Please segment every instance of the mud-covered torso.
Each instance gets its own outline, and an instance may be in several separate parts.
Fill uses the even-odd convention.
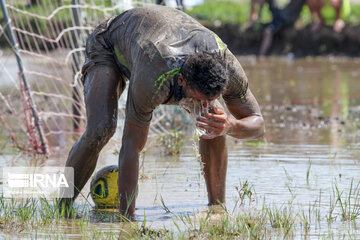
[[[111,21],[109,29],[110,33],[110,40],[114,47],[117,59],[122,63],[127,66],[132,73],[139,72],[139,68],[148,67],[145,78],[140,80],[155,84],[159,78],[168,72],[176,68],[181,67],[187,56],[195,52],[218,50],[219,47],[214,34],[195,20],[182,12],[172,8],[162,7],[155,7],[137,8],[127,11]],[[136,81],[139,79],[131,79],[131,81]],[[153,63],[150,65],[146,64],[149,62]]]
[[[151,113],[159,104],[177,104],[179,100],[174,97],[176,92],[176,77],[181,67],[188,56],[196,52],[209,51],[225,51],[226,47],[218,37],[212,32],[184,13],[175,9],[161,6],[154,6],[150,7],[136,8],[127,11],[111,19],[107,22],[106,37],[113,49],[115,58],[119,66],[126,69],[130,74],[130,82],[127,105],[127,119],[140,126],[148,125],[151,119]]]

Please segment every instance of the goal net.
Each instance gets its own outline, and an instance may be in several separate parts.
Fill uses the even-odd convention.
[[[82,87],[79,81],[81,67],[84,60],[83,53],[86,39],[90,32],[102,21],[109,17],[120,13],[129,8],[146,4],[153,4],[149,1],[136,2],[128,0],[4,0],[11,22],[2,21],[0,35],[11,47],[12,51],[1,50],[0,55],[0,149],[8,149],[12,146],[20,150],[40,153],[44,151],[44,141],[50,152],[55,152],[70,146],[80,136],[86,123],[84,106],[82,96]],[[170,107],[162,107],[155,111],[149,134],[165,133],[172,128],[181,128],[190,121],[178,108]],[[5,30],[9,23],[16,37],[19,55],[23,65],[25,79],[18,73],[15,58],[15,50]],[[125,91],[119,101],[119,120],[124,118],[124,107],[127,93]],[[179,112],[177,119],[173,118],[174,114],[168,112]],[[118,132],[121,136],[122,122],[118,126]],[[28,89],[24,80],[28,82]],[[35,115],[39,117],[39,123],[37,120]],[[43,134],[42,140],[40,130]]]

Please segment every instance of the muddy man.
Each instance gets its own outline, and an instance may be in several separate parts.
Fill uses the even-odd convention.
[[[213,113],[206,114],[196,124],[210,133],[200,139],[200,150],[204,167],[204,172],[210,205],[225,201],[225,186],[227,166],[227,151],[225,134],[238,138],[244,138],[261,136],[264,132],[264,122],[257,102],[249,88],[247,78],[239,62],[218,36],[181,11],[163,6],[151,6],[131,9],[100,24],[89,37],[86,46],[86,60],[82,69],[87,119],[86,129],[79,140],[75,143],[68,156],[66,167],[74,167],[74,184],[77,190],[73,199],[63,199],[63,202],[70,202],[75,199],[94,171],[100,151],[113,135],[116,128],[118,112],[118,100],[129,80],[129,87],[126,106],[126,115],[119,159],[119,176],[118,184],[120,213],[131,218],[135,212],[135,193],[137,189],[139,169],[139,155],[146,142],[153,110],[161,104],[178,104],[182,102],[211,101],[222,96],[231,115],[223,109],[215,107]]]

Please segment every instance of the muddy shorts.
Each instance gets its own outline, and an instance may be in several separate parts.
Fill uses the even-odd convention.
[[[273,19],[269,26],[272,30],[275,33],[280,31],[288,27],[292,27],[295,22],[299,16],[306,1],[304,0],[290,0],[290,2],[283,8],[279,8],[279,7],[276,0],[269,0],[269,8],[272,14],[273,18]]]
[[[273,19],[269,26],[274,33],[280,32],[282,30],[293,25],[293,23],[291,22],[286,21],[280,14],[275,13],[275,15],[273,12]]]
[[[130,77],[128,72],[124,70],[124,68],[117,60],[114,53],[113,47],[109,40],[108,35],[108,29],[111,23],[115,17],[113,17],[100,24],[89,36],[86,43],[85,58],[85,62],[82,67],[81,72],[81,81],[83,85],[87,74],[91,71],[100,66],[112,66],[119,71],[119,79],[122,79],[123,83],[122,86],[126,87],[126,82]]]
[[[282,9],[278,8],[276,4],[271,1],[272,2],[269,2],[270,11],[271,11],[273,18],[272,22],[269,25],[269,26],[274,33],[280,32],[282,30],[288,27],[291,27],[293,23],[294,22],[290,21],[285,17]]]

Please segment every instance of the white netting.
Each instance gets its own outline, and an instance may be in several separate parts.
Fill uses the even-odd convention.
[[[24,66],[25,77],[29,83],[31,94],[35,103],[46,141],[52,151],[57,147],[63,147],[73,142],[81,133],[85,123],[84,109],[82,97],[82,87],[79,83],[79,74],[84,58],[83,54],[85,42],[88,35],[100,22],[113,15],[119,14],[123,11],[136,5],[151,4],[150,2],[136,2],[128,0],[13,0],[7,0],[6,5],[11,21],[12,27],[19,45],[19,53]],[[40,152],[39,135],[31,108],[31,102],[22,83],[21,78],[11,74],[9,68],[14,68],[15,60],[8,66],[1,60],[0,67],[0,79],[6,81],[6,85],[0,85],[0,142],[3,148],[13,145],[21,149]],[[150,133],[162,133],[170,127],[164,125],[177,125],[176,120],[172,119],[173,114],[165,113],[165,107],[161,107],[155,114]],[[124,117],[124,104],[126,97],[125,92],[120,100],[119,118]],[[3,23],[0,29],[0,37],[6,37],[4,31],[7,23]],[[175,108],[167,108],[166,111],[179,111]],[[179,121],[186,120],[181,112]]]

